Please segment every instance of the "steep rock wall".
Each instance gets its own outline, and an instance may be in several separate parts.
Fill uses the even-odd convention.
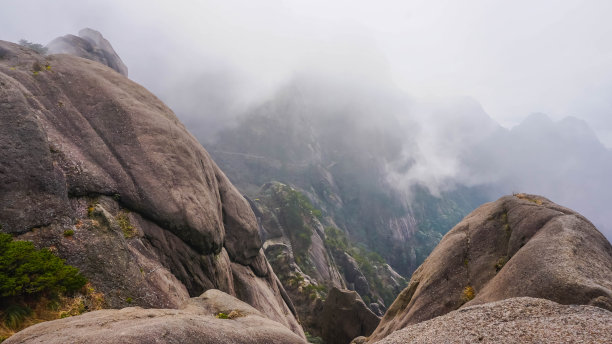
[[[176,307],[189,296],[196,296],[209,288],[218,288],[247,302],[302,336],[302,331],[290,307],[282,296],[284,291],[263,255],[256,219],[246,200],[242,197],[198,142],[163,103],[145,89],[104,65],[78,57],[66,55],[42,56],[31,50],[8,42],[0,42],[0,222],[2,230],[51,248],[70,263],[80,268],[105,295],[111,307],[127,306],[128,300],[144,307]],[[74,235],[67,237],[61,235],[67,229],[74,230]]]

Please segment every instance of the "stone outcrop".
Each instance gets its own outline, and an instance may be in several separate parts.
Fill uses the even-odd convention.
[[[367,336],[371,334],[379,323],[380,319],[368,308],[355,291],[343,290],[332,288],[328,294],[327,298],[323,304],[323,308],[318,320],[321,328],[321,336],[326,343],[331,344],[344,344],[348,343],[354,338],[360,336]]]
[[[612,247],[603,235],[585,218],[579,214],[539,196],[522,194],[515,194],[481,206],[470,214],[450,231],[413,275],[408,286],[396,299],[369,340],[373,342],[382,339],[395,331],[465,307],[517,297],[531,297],[551,300],[561,304],[577,304],[597,306],[612,311]]]
[[[257,195],[248,199],[259,222],[261,236],[264,241],[264,252],[272,267],[282,283],[298,314],[303,328],[313,336],[321,336],[320,315],[329,290],[333,288],[355,290],[368,307],[378,316],[382,316],[386,308],[405,285],[405,280],[379,257],[361,246],[357,248],[342,230],[336,228],[332,220],[321,215],[320,211],[312,204],[305,191],[300,190],[279,182],[271,182],[263,185]],[[368,272],[367,277],[362,270]],[[383,297],[387,298],[387,305]]]
[[[537,343],[612,343],[612,312],[597,307],[578,305],[562,305],[548,300],[524,297],[519,297],[460,309],[436,318],[406,327],[393,333],[377,343],[382,344],[429,343]]]
[[[232,343],[239,344],[278,343],[278,344],[305,343],[305,340],[282,325],[269,319],[259,311],[245,303],[218,290],[210,289],[199,297],[190,299],[178,309],[145,309],[138,307],[131,307],[118,310],[102,310],[88,313],[78,316],[37,324],[26,329],[9,338],[5,343],[20,343],[25,344],[44,343],[48,344],[73,343],[100,343],[143,344],[156,343],[211,344]]]
[[[102,64],[71,55],[40,55],[29,49],[7,42],[0,42],[0,224],[3,231],[34,242],[38,247],[49,247],[70,264],[79,268],[99,291],[103,292],[109,307],[118,308],[130,305],[161,308],[172,308],[212,287],[236,296],[303,337],[302,331],[281,285],[264,256],[256,219],[249,205],[197,141],[163,103],[144,88]],[[68,229],[74,234],[65,235]]]
[[[338,255],[337,262],[346,279],[346,282],[350,290],[354,290],[361,295],[371,295],[371,291],[368,283],[364,275],[360,270],[358,265],[354,258],[347,253],[343,252]]]
[[[72,35],[66,35],[55,39],[46,46],[50,54],[69,54],[77,56],[101,63],[108,66],[124,76],[128,77],[128,69],[111,45],[102,35],[101,33],[92,29],[86,28],[79,31],[78,36]]]

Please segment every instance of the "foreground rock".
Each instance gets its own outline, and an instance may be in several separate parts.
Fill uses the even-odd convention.
[[[380,340],[395,331],[464,307],[516,297],[526,296],[551,300],[561,304],[579,304],[596,306],[612,311],[612,247],[603,235],[585,218],[572,210],[560,206],[540,196],[519,194],[514,196],[507,196],[482,206],[471,213],[448,233],[422,265],[414,273],[408,286],[396,299],[369,340],[373,341]]]
[[[108,307],[119,308],[130,306],[173,308],[209,289],[219,289],[248,303],[272,319],[303,335],[287,296],[264,256],[256,219],[249,205],[199,143],[185,128],[170,109],[144,88],[102,64],[71,55],[42,55],[16,44],[0,41],[0,199],[0,229],[23,240],[33,241],[38,247],[48,247],[71,265],[78,267],[97,290],[103,293]]]
[[[50,54],[68,54],[84,58],[101,63],[108,66],[124,76],[128,77],[128,69],[111,45],[98,31],[86,28],[79,31],[79,36],[71,35],[66,35],[55,39],[48,44],[47,47]]]
[[[597,307],[572,305],[567,307],[548,300],[522,297],[463,308],[434,319],[409,326],[393,333],[376,344],[431,343],[612,343],[612,312]]]
[[[179,309],[143,309],[136,306],[119,310],[101,310],[78,316],[42,323],[28,328],[14,335],[3,343],[46,343],[50,344],[71,343],[111,343],[134,344],[167,343],[195,344],[240,343],[248,344],[267,343],[306,343],[303,339],[282,325],[267,318],[263,314],[247,304],[229,295],[217,290],[209,290],[199,297],[190,299]]]
[[[364,303],[355,291],[343,290],[332,288],[328,295],[319,318],[319,325],[321,329],[321,338],[328,344],[347,344],[354,338],[360,336],[368,336],[374,331],[380,320]]]

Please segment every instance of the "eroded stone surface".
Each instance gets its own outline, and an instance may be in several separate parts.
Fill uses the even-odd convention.
[[[323,305],[319,319],[318,319],[321,330],[321,336],[328,344],[344,344],[348,343],[354,338],[360,336],[366,336],[371,334],[379,323],[380,318],[371,311],[360,298],[358,293],[354,291],[332,288],[329,293]]]
[[[233,343],[255,344],[262,343],[305,343],[305,340],[282,325],[269,319],[256,309],[221,291],[210,289],[199,297],[190,299],[179,309],[143,309],[136,306],[119,310],[104,310],[87,313],[82,315],[38,324],[30,327],[9,338],[5,343],[120,343],[125,344],[174,343],[204,343],[208,344]]]
[[[494,202],[485,204],[470,214],[450,231],[413,275],[408,286],[397,298],[385,315],[370,340],[380,340],[394,331],[442,315],[459,308],[516,297],[526,296],[547,299],[563,304],[594,305],[612,311],[612,247],[606,239],[586,218],[571,210],[558,205],[541,196],[519,194],[512,196],[505,196]]]
[[[71,35],[67,35],[57,38],[50,42],[47,46],[50,54],[70,54],[98,62],[108,66],[124,76],[128,77],[128,69],[119,56],[108,41],[103,37],[101,33],[92,29],[86,28],[79,31],[79,36]]]
[[[612,312],[597,307],[572,305],[568,306],[558,304],[549,300],[521,297],[463,308],[433,319],[409,326],[393,333],[377,343],[382,344],[427,343],[606,343],[612,342]]]
[[[109,307],[124,307],[130,304],[146,307],[177,307],[187,298],[215,288],[240,296],[271,317],[303,336],[302,331],[262,253],[257,221],[249,205],[197,141],[163,103],[141,86],[99,63],[71,55],[42,55],[15,44],[0,41],[0,212],[1,230],[34,242],[39,247],[51,247],[70,264],[77,266],[105,296]],[[67,229],[74,230],[74,235],[66,237],[61,234]],[[256,301],[248,295],[266,295]]]

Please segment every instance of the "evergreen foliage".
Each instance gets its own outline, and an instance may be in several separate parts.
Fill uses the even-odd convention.
[[[35,51],[40,54],[44,54],[43,55],[47,53],[48,49],[42,45],[37,43],[30,42],[24,39],[19,40],[19,45],[26,47]]]
[[[45,294],[53,294],[76,291],[86,285],[86,278],[80,274],[77,268],[65,264],[64,260],[56,256],[48,249],[36,249],[32,243],[27,241],[14,241],[9,234],[0,233],[0,300],[30,296],[39,296]]]
[[[315,218],[321,218],[321,211],[313,207],[308,198],[298,191],[286,185],[278,184],[278,189],[274,191],[277,199],[277,204],[282,205],[279,209],[279,220],[282,226],[288,230],[288,234],[293,245],[294,251],[296,258],[296,262],[300,265],[304,263],[302,260],[306,260],[308,250],[311,245],[311,239],[312,231],[304,220],[309,221]]]

